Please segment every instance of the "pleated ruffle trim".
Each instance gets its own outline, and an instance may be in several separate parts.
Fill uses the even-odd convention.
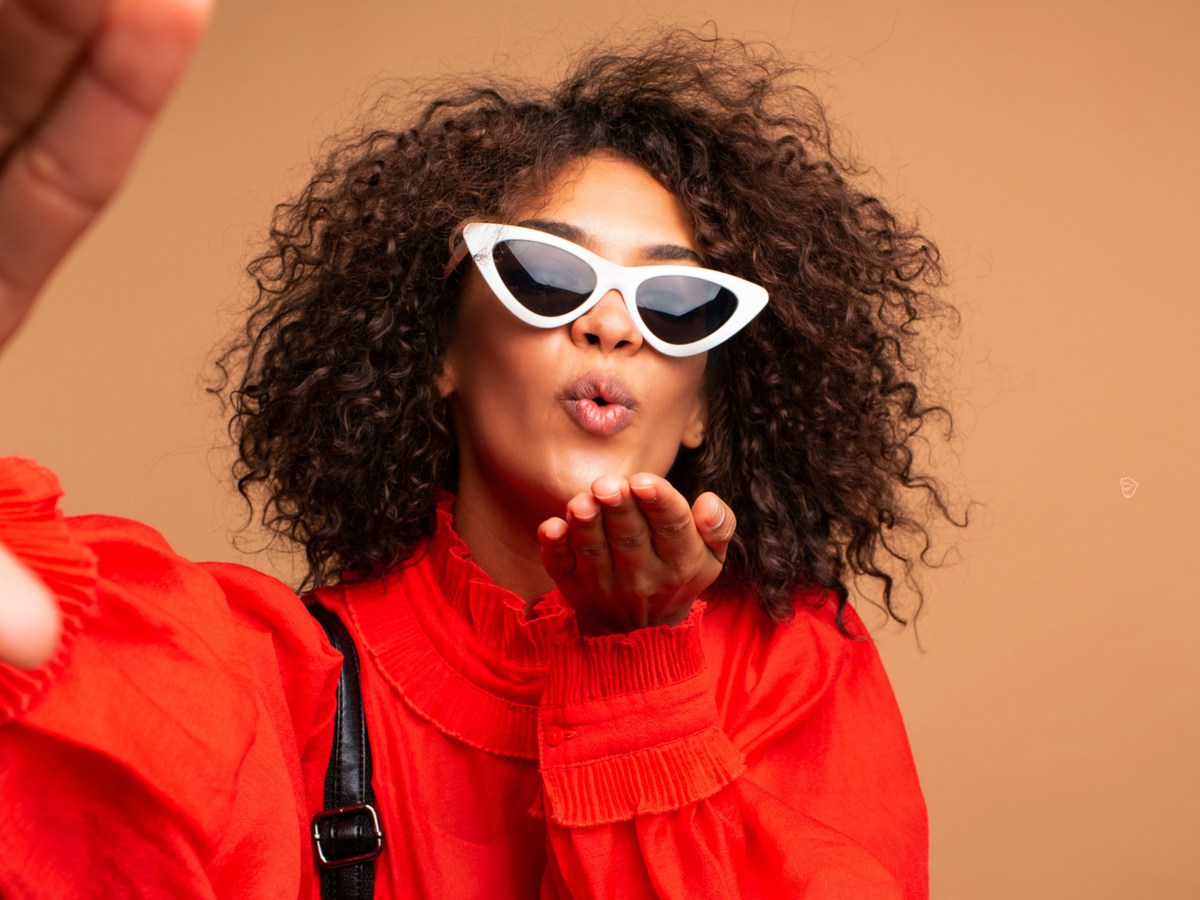
[[[447,496],[439,507],[436,531],[425,551],[379,580],[345,588],[346,608],[370,654],[377,660],[381,672],[411,709],[445,733],[477,749],[507,757],[537,760],[537,717],[552,648],[565,637],[564,623],[574,615],[556,590],[536,602],[530,618],[521,599],[495,583],[469,556],[469,549],[453,529],[452,496]]]
[[[551,820],[564,827],[587,827],[627,820],[639,815],[673,811],[713,795],[737,778],[744,770],[744,759],[716,723],[698,733],[679,740],[629,753],[567,766],[543,766],[543,803]]]

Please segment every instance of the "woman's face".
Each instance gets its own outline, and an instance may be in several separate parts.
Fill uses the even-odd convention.
[[[661,354],[643,341],[619,293],[611,290],[593,309],[566,325],[546,330],[523,323],[507,311],[472,265],[465,279],[458,316],[444,364],[441,389],[450,399],[459,454],[459,501],[481,496],[519,505],[535,519],[562,514],[563,503],[607,472],[626,478],[640,471],[666,475],[681,446],[698,447],[703,438],[704,408],[701,392],[707,354],[675,359]],[[611,155],[595,154],[576,161],[559,174],[541,200],[518,210],[511,223],[557,233],[614,262],[627,265],[656,263],[700,265],[694,239],[677,199],[638,165]]]

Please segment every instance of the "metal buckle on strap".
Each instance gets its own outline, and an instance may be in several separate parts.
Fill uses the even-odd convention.
[[[312,837],[316,851],[318,864],[323,868],[333,868],[371,860],[380,854],[383,844],[383,837],[377,812],[371,804],[357,804],[320,812],[312,819]],[[351,848],[350,856],[338,856],[333,848],[339,848],[340,852],[346,852],[345,843],[353,841],[361,846]],[[331,852],[326,852],[323,839]]]

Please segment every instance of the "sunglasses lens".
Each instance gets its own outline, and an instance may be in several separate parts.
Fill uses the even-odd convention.
[[[678,275],[649,278],[639,287],[636,301],[639,312],[648,329],[655,335],[667,343],[683,345],[698,341],[714,333],[731,318],[738,304],[737,296],[732,291],[704,278]]]
[[[495,267],[502,281],[518,302],[535,314],[548,317],[564,315],[579,307],[592,293],[596,286],[596,274],[587,263],[565,250],[539,242],[514,239],[499,242],[494,246],[492,254]]]

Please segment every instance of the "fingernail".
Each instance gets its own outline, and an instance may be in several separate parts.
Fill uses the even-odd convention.
[[[646,502],[653,502],[657,497],[657,492],[653,482],[644,482],[640,481],[635,483],[631,481],[630,484],[632,490],[636,492],[639,499]]]
[[[715,528],[722,524],[725,517],[725,506],[717,501],[713,501],[716,507],[715,511],[707,517],[706,521],[709,527]]]
[[[554,522],[544,529],[543,533],[546,538],[551,541],[560,542],[565,538],[567,530],[565,523]]]
[[[625,481],[612,476],[604,476],[593,483],[592,493],[598,500],[612,506],[621,499],[622,491]]]

